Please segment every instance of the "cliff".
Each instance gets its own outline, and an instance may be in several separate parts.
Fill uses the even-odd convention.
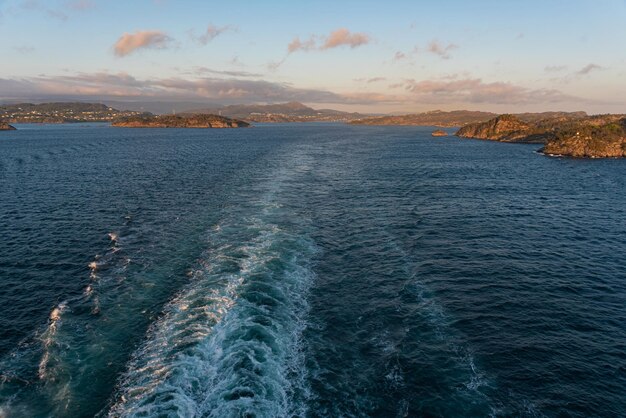
[[[470,124],[463,127],[455,134],[460,137],[491,140],[505,142],[520,142],[543,143],[544,139],[538,136],[532,134],[533,129],[531,125],[522,121],[516,116],[505,114],[496,117],[485,122]]]
[[[174,115],[146,116],[141,116],[126,118],[113,122],[111,126],[120,127],[143,128],[232,128],[247,127],[251,125],[243,121],[216,115],[208,114],[195,114],[193,115],[178,116]]]
[[[0,122],[0,131],[7,130],[15,130],[16,128],[6,123],[2,122]]]

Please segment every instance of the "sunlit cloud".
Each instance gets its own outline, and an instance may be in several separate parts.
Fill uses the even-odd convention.
[[[348,29],[344,28],[340,28],[332,32],[326,39],[324,43],[320,48],[321,50],[335,48],[341,46],[348,46],[351,48],[355,48],[369,43],[370,39],[368,35],[364,33],[351,33]]]
[[[319,36],[313,35],[306,39],[301,41],[299,37],[294,38],[288,45],[288,53],[293,53],[297,51],[324,50],[332,49],[337,47],[346,46],[352,49],[370,43],[371,39],[366,33],[352,32],[345,28],[340,28],[330,33],[328,36]]]
[[[122,57],[134,52],[139,49],[144,49],[148,48],[157,49],[164,49],[168,47],[173,39],[163,32],[159,31],[139,31],[133,34],[127,33],[123,34],[114,45],[114,51],[115,55]]]

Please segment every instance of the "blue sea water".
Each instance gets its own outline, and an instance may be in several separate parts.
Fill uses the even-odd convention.
[[[626,161],[547,158],[535,152],[538,146],[431,137],[429,127],[366,127],[331,124],[262,125],[233,130],[127,129],[93,125],[20,125],[18,131],[0,133],[0,417],[282,417],[299,416],[546,417],[626,416]]]

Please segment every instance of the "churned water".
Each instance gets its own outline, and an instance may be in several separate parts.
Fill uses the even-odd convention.
[[[626,416],[626,161],[555,159],[536,154],[537,146],[431,137],[428,127],[370,127],[323,124],[264,125],[234,130],[122,129],[96,124],[51,126],[22,125],[18,131],[0,133],[0,417],[339,417]]]

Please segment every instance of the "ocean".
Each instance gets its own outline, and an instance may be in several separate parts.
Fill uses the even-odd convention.
[[[582,160],[541,156],[534,145],[431,137],[428,127],[377,127],[312,123],[308,124],[262,124],[246,129],[127,129],[98,124],[56,125],[17,125],[19,130],[0,133],[0,417],[553,417],[626,417],[626,160]]]

